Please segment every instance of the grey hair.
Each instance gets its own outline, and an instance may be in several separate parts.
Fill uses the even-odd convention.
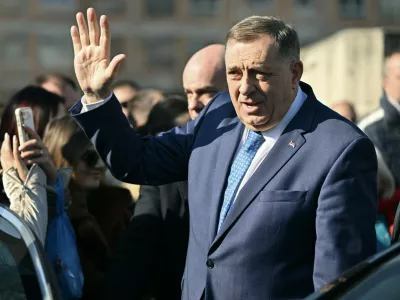
[[[278,18],[267,16],[251,16],[239,22],[231,28],[226,37],[226,44],[231,40],[234,40],[240,42],[251,42],[265,35],[269,35],[274,39],[274,43],[280,55],[284,60],[289,60],[291,64],[300,60],[300,44],[297,32],[283,21]]]

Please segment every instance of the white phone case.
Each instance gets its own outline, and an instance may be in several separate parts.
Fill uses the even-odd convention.
[[[29,135],[26,132],[22,126],[23,125],[24,125],[31,128],[31,129],[35,130],[32,111],[30,107],[23,107],[15,110],[17,125],[19,141],[20,146],[21,145],[30,139]]]

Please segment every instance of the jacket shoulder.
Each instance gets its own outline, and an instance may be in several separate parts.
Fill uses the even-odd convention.
[[[354,123],[347,119],[342,116],[328,107],[319,102],[319,106],[313,126],[314,130],[322,132],[328,138],[339,143],[347,144],[359,138],[368,138],[366,134]]]

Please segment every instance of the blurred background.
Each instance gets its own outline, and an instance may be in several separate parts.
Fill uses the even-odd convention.
[[[75,19],[76,12],[93,6],[99,14],[108,14],[112,30],[112,54],[125,53],[127,58],[120,72],[120,78],[136,80],[142,87],[151,87],[173,92],[181,92],[181,74],[187,59],[200,48],[213,43],[224,42],[225,35],[232,25],[250,15],[272,15],[281,17],[297,29],[302,43],[302,59],[305,64],[304,81],[311,84],[320,100],[329,105],[335,101],[344,100],[355,104],[360,117],[378,107],[381,94],[382,66],[384,55],[400,45],[400,0],[124,0],[0,0],[0,61],[0,87],[1,103],[5,102],[15,90],[31,82],[37,74],[53,71],[62,72],[73,77],[73,53],[69,30]]]

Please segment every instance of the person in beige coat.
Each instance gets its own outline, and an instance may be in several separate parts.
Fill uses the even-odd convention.
[[[11,145],[10,137],[7,133],[2,145],[0,158],[3,169],[2,177],[4,190],[10,203],[10,209],[19,215],[29,226],[44,245],[46,235],[48,220],[47,195],[46,189],[47,183],[47,176],[39,165],[35,164],[29,169],[23,160],[18,149],[19,145],[15,135],[12,142],[13,148]]]

